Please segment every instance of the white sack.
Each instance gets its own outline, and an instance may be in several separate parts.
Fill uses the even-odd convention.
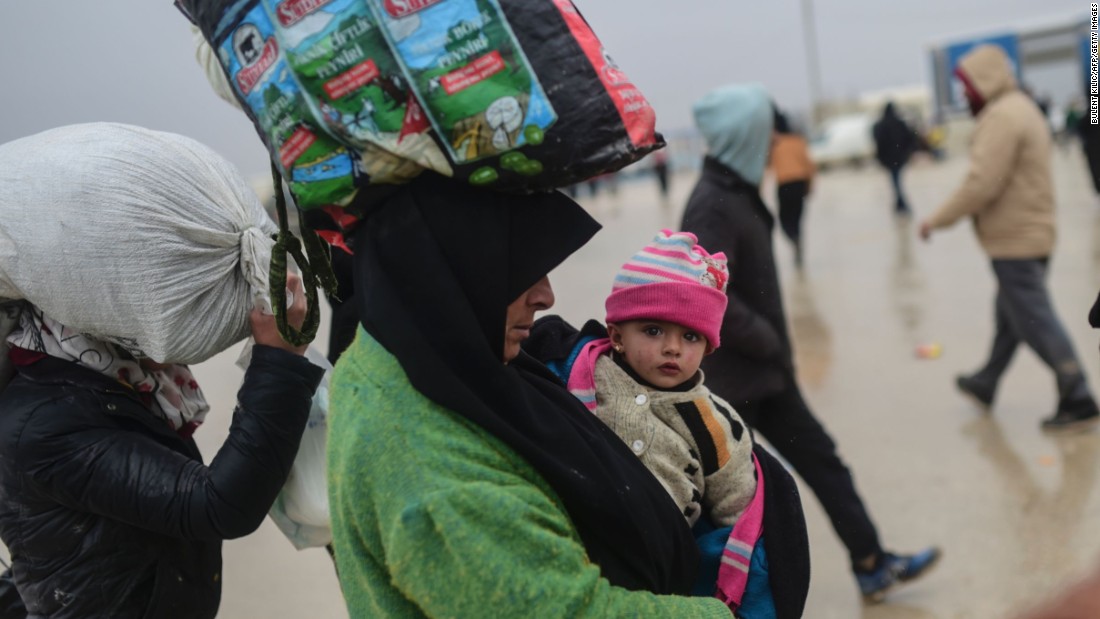
[[[114,123],[94,123],[61,127],[0,145],[0,298],[27,299],[62,324],[159,362],[194,364],[203,361],[249,335],[248,313],[257,299],[266,295],[272,236],[277,229],[246,182],[229,162],[206,146],[183,136]]]

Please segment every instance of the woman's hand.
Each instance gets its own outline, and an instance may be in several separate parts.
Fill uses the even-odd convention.
[[[264,345],[285,350],[300,355],[305,353],[307,345],[296,347],[291,345],[284,341],[277,328],[274,316],[264,313],[258,308],[254,308],[250,315],[250,319],[252,334],[256,344]],[[287,285],[288,295],[292,295],[293,301],[286,310],[289,324],[296,329],[300,329],[304,321],[306,310],[306,299],[302,282],[299,276],[288,272],[287,279]]]
[[[922,241],[928,242],[930,239],[933,231],[933,227],[929,221],[925,220],[920,223],[918,230],[918,234]]]

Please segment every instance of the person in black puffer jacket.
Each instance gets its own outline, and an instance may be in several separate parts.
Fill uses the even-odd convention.
[[[12,568],[0,578],[0,606],[4,617],[63,618],[112,617],[215,618],[221,598],[221,540],[244,536],[258,528],[287,478],[307,420],[313,393],[324,372],[302,357],[305,347],[294,347],[282,341],[272,316],[253,310],[251,324],[255,343],[228,438],[207,466],[191,436],[208,408],[187,367],[135,359],[119,347],[69,331],[28,303],[18,328],[8,339],[17,374],[0,395],[0,536],[11,552]],[[300,325],[305,312],[301,283],[295,276],[290,283],[295,302],[287,312],[291,323]]]

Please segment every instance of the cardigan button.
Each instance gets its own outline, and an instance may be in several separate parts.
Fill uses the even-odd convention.
[[[637,454],[640,454],[644,449],[645,445],[642,440],[634,440],[631,446],[632,450]]]
[[[113,403],[109,403],[105,406],[108,410],[112,411],[116,410],[117,406]]]
[[[634,400],[637,405],[645,405],[648,400],[647,396],[644,394],[638,394]]]

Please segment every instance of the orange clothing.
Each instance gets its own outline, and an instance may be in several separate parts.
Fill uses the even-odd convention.
[[[795,181],[811,181],[816,171],[815,166],[809,156],[808,147],[805,139],[796,134],[782,134],[776,133],[773,140],[769,165],[773,171],[777,184],[781,184]]]

